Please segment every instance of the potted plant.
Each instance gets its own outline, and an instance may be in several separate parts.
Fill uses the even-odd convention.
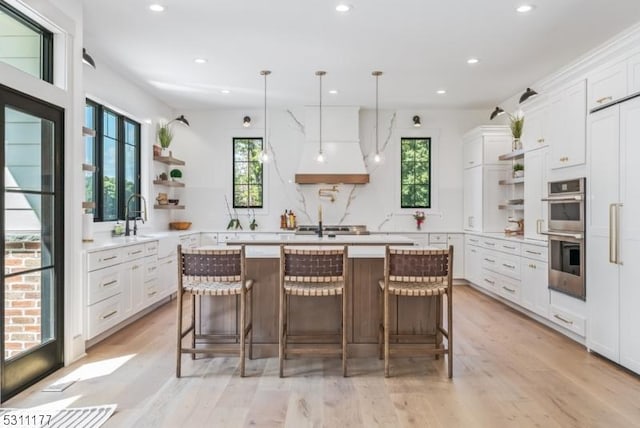
[[[172,169],[170,172],[170,177],[171,177],[173,181],[177,181],[177,180],[182,178],[182,171],[178,169]]]
[[[513,166],[513,177],[515,178],[519,178],[524,176],[524,165],[520,163],[515,163]]]
[[[173,137],[173,133],[168,124],[169,123],[161,123],[158,128],[157,137],[163,152],[163,155],[168,155],[167,151],[172,141]]]
[[[521,112],[517,112],[513,115],[510,115],[510,128],[512,133],[513,141],[512,146],[512,150],[522,150],[522,144],[521,139],[523,130],[524,122],[524,116]]]

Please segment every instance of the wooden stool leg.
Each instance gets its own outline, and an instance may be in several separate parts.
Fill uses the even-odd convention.
[[[195,349],[196,345],[196,330],[195,326],[196,318],[196,301],[198,298],[192,294],[191,297],[191,328],[193,329],[191,332],[191,347]],[[193,353],[191,355],[191,360],[195,360],[197,354]]]
[[[452,379],[453,371],[453,338],[452,340],[453,332],[452,304],[452,297],[451,293],[447,293],[447,316],[448,320],[447,331],[447,349],[448,353],[447,357],[448,361],[448,377]]]
[[[346,284],[342,295],[342,320],[341,324],[342,328],[342,359],[343,373],[343,377],[347,377],[347,334],[346,323],[347,321]]]
[[[246,318],[246,307],[245,309],[246,301],[246,289],[243,287],[241,291],[240,300],[240,371],[241,377],[245,377],[245,346],[246,332],[245,328]]]
[[[436,328],[435,343],[434,345],[436,349],[440,349],[442,342],[442,334],[440,328],[442,328],[442,306],[441,308],[442,301],[441,296],[435,296],[435,302],[436,308],[435,312],[436,322]],[[435,359],[438,360],[439,358],[439,354],[435,354]]]
[[[280,293],[279,316],[279,375],[282,379],[283,375],[283,371],[284,349],[284,336],[285,332],[284,321],[284,312],[285,298],[283,290],[281,288]]]
[[[252,360],[253,358],[252,346],[253,342],[253,311],[254,301],[253,292],[253,288],[251,288],[248,293],[250,301],[250,325],[251,327],[249,333],[249,359]]]
[[[384,323],[384,309],[383,290],[378,287],[378,296],[379,310],[379,314],[378,321],[379,319],[378,332],[378,347],[379,359],[382,360],[384,356],[383,353],[383,345]]]
[[[384,373],[385,377],[389,377],[389,296],[388,292],[384,292],[384,319],[383,323],[384,335]]]
[[[182,334],[183,300],[183,292],[181,286],[177,294],[177,348],[176,371],[176,377],[179,378],[181,377],[181,362],[182,350],[181,352],[182,344]]]

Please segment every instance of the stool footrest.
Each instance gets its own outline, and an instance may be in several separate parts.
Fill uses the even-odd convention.
[[[289,348],[285,350],[285,355],[309,355],[309,354],[317,356],[329,356],[342,355],[342,348],[336,348],[335,349],[329,348],[324,348]]]
[[[235,345],[232,347],[217,346],[216,348],[181,348],[181,353],[196,354],[208,355],[221,354],[239,354],[239,349],[237,345]]]

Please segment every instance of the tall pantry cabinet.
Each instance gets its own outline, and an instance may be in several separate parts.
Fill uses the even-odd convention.
[[[636,98],[591,114],[589,118],[588,139],[589,174],[587,184],[587,241],[589,245],[587,253],[587,301],[588,315],[587,346],[592,350],[640,374],[640,335],[637,330],[640,323],[640,254],[640,167],[640,98]]]
[[[463,206],[464,230],[479,232],[502,232],[506,225],[506,212],[498,207],[506,199],[506,192],[497,184],[500,180],[506,178],[509,170],[509,164],[498,159],[500,155],[511,151],[511,134],[508,126],[480,126],[464,135],[464,193]]]

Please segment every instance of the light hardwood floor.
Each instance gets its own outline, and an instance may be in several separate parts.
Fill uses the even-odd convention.
[[[374,358],[354,358],[349,361],[349,378],[342,378],[339,359],[288,360],[286,366],[287,378],[279,379],[277,358],[264,358],[247,361],[247,378],[238,377],[238,359],[234,357],[203,358],[193,361],[187,356],[183,357],[183,378],[175,379],[175,300],[91,349],[88,357],[60,371],[5,403],[4,407],[30,407],[55,402],[73,407],[112,403],[118,403],[117,413],[107,422],[106,427],[197,427],[276,426],[299,427],[312,426],[345,427],[351,426],[486,427],[640,427],[640,378],[588,352],[578,344],[466,286],[456,286],[454,296],[454,379],[446,378],[446,359],[421,358],[392,360],[392,378],[384,379],[382,362]],[[81,379],[63,392],[41,392],[43,388],[64,376]]]

